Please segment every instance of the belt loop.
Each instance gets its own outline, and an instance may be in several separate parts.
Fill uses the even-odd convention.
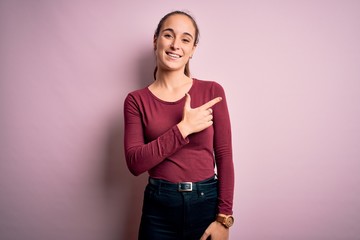
[[[202,192],[201,185],[202,184],[196,184],[197,186],[196,185],[198,197],[200,197]]]

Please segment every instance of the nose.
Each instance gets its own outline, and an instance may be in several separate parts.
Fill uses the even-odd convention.
[[[179,45],[179,40],[176,38],[175,37],[171,44],[171,46],[170,44],[171,48],[175,49],[179,49],[180,48]]]

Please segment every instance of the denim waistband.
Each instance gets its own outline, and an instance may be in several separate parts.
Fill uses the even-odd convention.
[[[196,190],[206,189],[208,187],[212,188],[217,185],[217,180],[216,175],[212,177],[198,182],[185,182],[173,183],[165,180],[149,177],[149,184],[169,190],[177,191],[182,192],[190,192]]]

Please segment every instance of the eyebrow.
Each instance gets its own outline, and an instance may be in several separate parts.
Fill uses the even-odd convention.
[[[169,31],[175,34],[175,31],[171,28],[167,28],[163,30],[162,31],[162,32]],[[193,39],[194,38],[190,33],[186,32],[182,33],[186,35],[187,35]]]

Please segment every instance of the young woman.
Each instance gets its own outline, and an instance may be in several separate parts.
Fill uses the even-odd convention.
[[[186,240],[199,239],[226,240],[229,235],[229,228],[233,223],[232,211],[234,183],[234,172],[232,154],[230,120],[224,90],[218,83],[211,81],[198,80],[190,77],[189,62],[195,51],[199,38],[199,29],[194,19],[187,13],[180,11],[175,11],[167,14],[161,19],[155,32],[153,41],[156,58],[156,66],[154,74],[155,81],[147,87],[128,94],[124,103],[125,133],[125,152],[128,168],[135,176],[147,171],[150,175],[148,184],[145,189],[142,215],[139,233],[139,239],[159,240],[182,239]],[[215,175],[215,166],[217,170]]]

